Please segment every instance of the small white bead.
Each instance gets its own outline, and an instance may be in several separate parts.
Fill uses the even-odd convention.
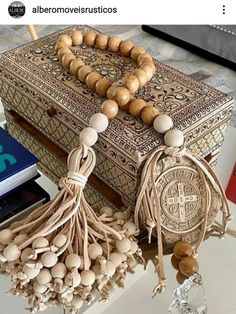
[[[94,128],[97,132],[98,133],[104,132],[107,129],[109,121],[106,115],[102,113],[94,113],[90,119],[89,123],[90,127]]]
[[[165,134],[164,139],[165,144],[170,147],[179,147],[183,145],[184,141],[184,136],[182,131],[173,129],[175,130],[170,130]]]
[[[172,119],[169,115],[163,114],[161,114],[156,117],[153,123],[153,126],[156,131],[161,134],[163,134],[165,133],[173,127],[173,123]]]
[[[80,134],[80,143],[83,144],[84,144],[90,147],[94,145],[97,142],[98,138],[98,134],[96,130],[91,127],[87,127],[81,131]]]

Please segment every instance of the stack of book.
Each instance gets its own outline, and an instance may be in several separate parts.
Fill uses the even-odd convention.
[[[39,176],[37,169],[37,158],[27,150],[19,143],[7,133],[4,129],[0,128],[0,229],[5,228],[16,219],[18,219],[27,214],[36,208],[49,200],[49,196],[35,181]]]

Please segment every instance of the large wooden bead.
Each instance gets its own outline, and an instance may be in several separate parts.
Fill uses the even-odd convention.
[[[141,54],[145,53],[145,49],[142,47],[134,47],[132,50],[130,55],[133,60],[136,61],[137,61],[138,56]]]
[[[133,223],[129,221],[128,221],[123,225],[122,229],[125,230],[125,235],[128,236],[133,236],[136,232],[136,225]]]
[[[45,248],[49,246],[49,241],[46,239],[48,238],[40,237],[36,239],[35,239],[32,244],[32,248],[35,249]]]
[[[84,144],[90,147],[94,145],[97,142],[98,138],[98,133],[94,129],[90,127],[85,127],[80,133],[80,143],[83,144]]]
[[[107,261],[105,265],[103,266],[101,270],[102,270],[102,274],[105,274],[103,275],[111,277],[115,274],[116,268],[116,267],[113,263],[112,261]]]
[[[89,73],[86,78],[85,82],[88,87],[92,89],[95,89],[96,84],[98,80],[102,78],[102,77],[99,73],[94,71],[94,72]]]
[[[116,101],[110,99],[105,101],[104,101],[101,107],[101,112],[106,115],[108,119],[112,119],[113,118],[118,114],[119,108],[119,107]]]
[[[95,44],[97,48],[103,49],[107,49],[108,42],[109,38],[109,36],[104,34],[98,34],[96,38]]]
[[[143,108],[147,106],[147,104],[144,100],[140,99],[135,99],[130,103],[129,108],[129,112],[130,112],[132,116],[136,117],[140,117],[141,115],[141,111],[142,113]]]
[[[103,251],[102,247],[98,244],[96,243],[92,243],[94,244],[90,244],[88,248],[88,253],[89,257],[93,260],[97,259],[98,257],[102,255]]]
[[[120,47],[120,52],[125,56],[129,56],[132,49],[134,47],[134,43],[131,41],[129,40],[125,40],[121,42]]]
[[[64,263],[58,262],[60,263],[58,263],[52,267],[51,271],[52,277],[57,278],[63,279],[66,275],[67,271],[67,269]]]
[[[179,270],[179,266],[180,260],[176,258],[177,257],[173,254],[171,258],[171,263],[174,269]]]
[[[197,261],[197,260],[192,257],[189,256],[182,259],[179,264],[179,268],[182,274],[189,277],[190,276],[191,276],[199,270],[199,265]]]
[[[145,73],[147,77],[148,81],[151,80],[152,77],[154,73],[152,66],[149,64],[146,63],[140,67],[143,71],[144,70]]]
[[[134,75],[138,78],[139,82],[139,86],[140,88],[144,86],[147,82],[148,79],[147,78],[145,71],[141,69],[136,69],[135,71],[134,69],[133,75]]]
[[[165,134],[164,139],[165,144],[170,147],[181,147],[183,145],[184,141],[184,136],[182,131],[173,129],[175,130],[170,130]]]
[[[84,43],[88,46],[93,47],[91,46],[95,46],[95,42],[97,35],[97,33],[92,31],[89,31],[85,33],[83,39]]]
[[[123,107],[129,102],[130,98],[131,95],[129,90],[125,87],[117,87],[117,89],[115,91],[114,99],[118,104],[121,108]]]
[[[72,45],[75,46],[80,46],[82,44],[83,40],[83,35],[81,31],[77,30],[73,32],[72,35]]]
[[[120,37],[116,36],[112,36],[109,38],[108,45],[108,50],[114,52],[118,52],[119,50],[120,45],[121,41],[122,41]]]
[[[48,251],[49,252],[45,252],[41,257],[41,260],[42,264],[46,267],[53,267],[57,262],[58,258],[56,254],[54,252]]]
[[[48,288],[47,285],[43,285],[39,284],[36,280],[33,284],[33,289],[34,291],[39,293],[41,294],[45,293]]]
[[[87,75],[92,72],[93,72],[93,70],[90,66],[86,65],[81,67],[80,67],[78,71],[78,77],[81,82],[85,82],[86,80]]]
[[[130,251],[131,247],[131,242],[128,238],[124,238],[121,240],[117,240],[116,243],[116,247],[119,252],[124,253],[128,253],[126,252]]]
[[[174,254],[177,259],[182,259],[184,257],[191,256],[193,252],[193,250],[192,245],[187,242],[183,241],[179,241],[175,244],[174,249]]]
[[[184,283],[184,281],[188,279],[189,277],[184,275],[184,274],[181,273],[181,271],[178,271],[176,275],[176,279],[177,281],[180,285]]]
[[[144,62],[153,62],[153,59],[151,55],[147,53],[143,53],[139,55],[137,59],[137,62],[140,67]]]
[[[77,59],[77,58],[71,61],[69,69],[71,73],[72,74],[76,76],[78,75],[78,71],[81,67],[85,65],[85,64],[81,59]]]
[[[79,273],[77,272],[72,271],[72,272],[67,273],[66,277],[65,278],[65,284],[70,286],[74,287],[74,288],[79,286],[81,281],[81,277]]]
[[[3,252],[4,257],[6,258],[8,262],[16,261],[20,256],[21,254],[21,252],[15,244],[12,243],[10,244],[6,247],[5,248]]]
[[[112,84],[109,80],[104,77],[97,81],[95,88],[96,88],[96,91],[99,95],[104,96],[106,95],[108,89]]]
[[[59,49],[63,48],[68,49],[69,47],[67,44],[61,41],[59,42],[55,45],[55,49],[54,50],[56,54],[58,53]]]
[[[56,248],[61,248],[66,244],[67,240],[67,236],[63,234],[58,234],[53,240],[52,242],[54,246],[58,247]]]
[[[153,126],[156,131],[161,134],[163,134],[165,133],[173,127],[173,121],[169,115],[163,114],[159,114],[155,119],[153,123]]]
[[[77,58],[72,54],[74,53],[69,52],[71,53],[67,53],[63,55],[62,60],[62,64],[64,68],[65,69],[69,69],[70,65],[70,64],[72,61],[73,60]]]
[[[80,256],[74,253],[69,254],[66,258],[65,263],[66,267],[70,270],[74,268],[78,269],[79,268],[81,264],[81,260]]]
[[[49,269],[45,268],[43,268],[39,273],[36,278],[37,282],[40,284],[45,285],[43,284],[48,284],[52,279],[51,273]]]
[[[96,276],[95,278],[95,273],[93,271],[89,270],[85,270],[81,272],[81,284],[85,286],[90,286],[95,282]]]
[[[152,125],[155,118],[159,115],[159,111],[158,108],[151,106],[146,106],[141,112],[141,118],[144,123],[148,125]]]
[[[103,132],[107,129],[109,121],[106,115],[100,112],[98,113],[93,114],[91,118],[90,117],[89,125],[99,133]]]
[[[19,246],[24,243],[24,242],[28,240],[28,238],[29,238],[27,234],[21,234],[17,235],[14,239],[14,245],[15,243],[18,247]]]
[[[40,271],[40,269],[28,267],[26,264],[22,267],[24,268],[22,269],[25,274],[27,277],[27,279],[31,279],[29,280],[33,279],[38,276],[38,275]]]
[[[116,267],[118,267],[123,261],[121,255],[118,253],[114,253],[114,251],[111,255],[110,253],[110,259],[115,266]]]
[[[4,245],[10,244],[10,242],[12,242],[14,237],[13,232],[9,229],[4,229],[0,231],[0,243]]]
[[[57,56],[58,54],[58,60],[59,58],[60,62],[62,62],[62,58],[65,54],[70,53],[71,53],[71,50],[68,48],[60,48],[58,51]]]
[[[124,81],[124,84],[126,88],[128,88],[131,94],[136,93],[139,88],[139,78],[138,80],[137,76],[130,74],[132,75],[127,76]]]
[[[120,86],[118,86],[114,84],[112,84],[108,89],[106,95],[107,99],[111,99],[114,98],[116,89],[119,87]]]
[[[63,42],[69,46],[69,47],[72,46],[72,40],[71,36],[67,35],[68,34],[64,34],[59,37],[59,41]]]

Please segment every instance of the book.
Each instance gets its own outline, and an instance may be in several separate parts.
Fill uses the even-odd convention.
[[[233,202],[235,205],[236,203],[236,163],[235,163],[231,176],[226,189],[226,195],[228,199],[229,200]]]
[[[0,198],[1,198],[11,191],[20,186],[26,182],[35,178],[39,176],[37,170],[37,165],[38,159],[7,133],[4,129],[0,128]]]
[[[18,189],[14,192],[1,199],[0,200],[0,230],[6,228],[11,223],[16,220],[20,219],[24,216],[28,214],[37,208],[50,200],[49,194],[39,185],[35,182],[29,182]]]

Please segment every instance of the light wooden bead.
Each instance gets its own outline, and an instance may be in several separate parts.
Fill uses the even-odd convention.
[[[141,115],[141,111],[142,113],[143,108],[147,106],[147,104],[144,100],[140,99],[136,99],[132,101],[129,106],[129,112],[130,112],[132,116],[136,117],[140,117]]]
[[[90,147],[94,145],[97,142],[98,138],[98,133],[94,129],[90,127],[85,127],[80,133],[80,143],[83,144],[84,144]]]
[[[99,95],[104,96],[106,95],[108,89],[112,84],[109,80],[104,77],[97,81],[95,88],[96,88],[96,91]]]
[[[145,53],[145,49],[142,47],[134,47],[132,50],[130,55],[131,59],[134,59],[132,60],[137,61],[138,56],[141,54]]]
[[[73,32],[72,35],[72,45],[75,46],[80,46],[82,44],[83,40],[83,35],[81,31],[77,30]]]
[[[0,243],[6,245],[11,243],[9,242],[12,242],[14,237],[13,232],[9,229],[4,229],[0,231]]]
[[[116,89],[120,86],[113,84],[108,88],[106,95],[107,99],[111,99],[114,98],[115,93]]]
[[[10,244],[6,247],[5,248],[3,251],[3,255],[7,260],[8,262],[12,262],[17,260],[20,256],[21,255],[21,251],[18,248],[16,244],[10,243],[12,244]]]
[[[181,259],[184,257],[191,256],[193,252],[193,250],[192,245],[185,241],[179,241],[175,244],[174,249],[174,254],[176,258]]]
[[[67,35],[68,34],[64,34],[59,37],[59,41],[63,42],[69,46],[69,47],[72,46],[72,40],[71,36]]]
[[[22,244],[26,241],[28,240],[28,238],[27,234],[18,234],[20,235],[16,236],[14,240],[14,244],[16,244],[18,246]]]
[[[102,274],[104,274],[106,276],[112,277],[115,273],[116,270],[116,266],[114,265],[112,261],[107,261],[105,265],[101,268]]]
[[[107,49],[108,42],[109,38],[109,36],[104,34],[98,34],[96,38],[95,44],[97,48],[103,49]]]
[[[165,144],[170,147],[181,147],[183,145],[184,141],[184,136],[182,131],[173,129],[175,130],[170,130],[165,134],[164,139]]]
[[[143,53],[139,55],[137,59],[137,62],[139,66],[145,61],[145,62],[150,61],[148,62],[153,62],[153,59],[151,55],[147,53]]]
[[[55,235],[57,236],[53,239],[52,244],[58,248],[61,248],[66,244],[67,240],[67,236],[63,234],[57,234],[59,235]]]
[[[129,90],[125,87],[117,87],[117,89],[115,91],[114,96],[114,100],[118,103],[119,107],[123,108],[128,102],[129,102],[130,98],[131,95]]]
[[[99,73],[94,71],[94,72],[89,73],[86,78],[85,82],[88,87],[92,89],[95,89],[96,84],[98,80],[102,78],[102,77]]]
[[[64,263],[58,262],[60,263],[58,263],[52,267],[51,271],[52,277],[57,278],[63,279],[66,275],[67,271],[67,269]]]
[[[58,259],[57,255],[53,252],[47,251],[49,252],[45,252],[41,257],[41,260],[42,264],[46,267],[52,267],[56,264]]]
[[[192,257],[189,256],[182,259],[179,264],[179,268],[182,274],[186,276],[191,276],[199,270],[199,265],[197,261],[197,260]]]
[[[59,49],[63,48],[68,49],[69,47],[65,42],[59,41],[61,42],[58,42],[55,46],[54,52],[57,54],[59,50]]]
[[[116,101],[110,99],[105,101],[104,101],[101,107],[101,112],[106,115],[108,119],[112,119],[113,118],[118,114],[119,108],[119,107]]]
[[[85,66],[80,67],[78,71],[78,77],[81,82],[85,82],[86,80],[86,78],[89,73],[93,72],[93,70],[90,66],[86,65],[83,65]]]
[[[144,123],[148,125],[152,125],[154,121],[155,118],[159,115],[159,111],[158,108],[151,106],[147,106],[144,108],[143,109],[141,113],[141,118]]]
[[[111,255],[110,253],[110,259],[115,266],[116,267],[118,267],[123,261],[121,255],[118,253],[114,253],[114,251]]]
[[[113,210],[109,207],[105,206],[101,208],[100,211],[100,215],[104,214],[105,212],[106,215],[111,217],[113,214]]]
[[[163,114],[159,114],[155,119],[153,123],[153,126],[156,131],[161,134],[163,134],[165,133],[173,127],[173,121],[169,115]]]
[[[57,56],[58,54],[58,60],[59,58],[60,62],[62,62],[62,58],[65,54],[70,53],[71,53],[71,50],[68,48],[60,48],[58,51]]]
[[[86,45],[89,46],[95,46],[96,36],[97,38],[97,33],[92,31],[89,31],[85,33],[84,36],[83,40]]]
[[[131,241],[127,238],[125,238],[121,240],[117,240],[116,243],[116,247],[119,252],[124,253],[128,252],[131,248]]]
[[[94,244],[90,244],[88,248],[88,253],[89,257],[93,260],[97,259],[98,257],[102,255],[103,251],[102,247],[98,244],[96,243],[92,243]]]
[[[46,238],[42,237],[38,237],[40,238],[35,239],[32,244],[32,248],[34,249],[45,248],[49,246],[49,242]]]
[[[64,68],[65,69],[69,69],[71,61],[77,58],[72,54],[74,53],[69,52],[71,53],[67,53],[63,55],[62,60],[62,64]]]
[[[124,81],[124,86],[128,88],[131,94],[136,93],[139,88],[139,78],[138,80],[137,76],[130,74],[132,75],[127,76]]]
[[[32,259],[28,257],[32,254],[32,248],[26,248],[22,251],[21,256],[20,258],[22,262],[27,262],[31,260]]]
[[[77,77],[78,73],[78,71],[81,67],[85,65],[85,63],[80,59],[76,59],[78,58],[74,59],[71,61],[69,69],[71,73]]]
[[[38,275],[40,271],[40,269],[28,267],[26,264],[22,267],[24,268],[22,269],[25,274],[27,277],[27,279],[31,279],[29,280],[36,278]]]
[[[131,240],[131,248],[129,252],[129,254],[135,254],[138,250],[138,245],[135,241]]]
[[[98,133],[104,132],[107,128],[109,123],[108,119],[106,115],[100,112],[98,113],[93,114],[91,118],[90,119],[89,123],[90,127],[91,127],[96,130],[97,134]]]
[[[147,82],[148,78],[147,80],[147,76],[144,70],[140,69],[136,69],[132,74],[136,76],[138,78],[139,82],[139,86],[140,88],[144,86]]]
[[[65,263],[66,267],[70,270],[74,268],[78,269],[79,268],[81,264],[81,260],[80,256],[74,253],[69,254],[66,258]]]
[[[65,283],[66,285],[74,287],[74,288],[79,286],[81,282],[81,277],[79,273],[74,271],[72,272],[67,273],[67,274],[65,278]]]
[[[129,40],[125,40],[121,42],[120,47],[120,52],[125,56],[129,56],[132,49],[134,47],[134,43],[131,41]]]
[[[45,268],[43,268],[43,270],[42,268],[36,278],[37,282],[40,284],[45,285],[49,283],[52,279],[51,273],[49,269]]]
[[[122,229],[125,230],[125,235],[129,237],[130,236],[134,235],[136,232],[136,225],[133,223],[129,221],[128,221],[123,225]]]
[[[43,285],[39,284],[36,280],[33,284],[33,289],[34,291],[39,293],[41,294],[45,293],[48,288],[47,285]]]
[[[150,67],[152,69],[153,75],[156,71],[156,67],[154,63],[155,62],[152,62],[148,60],[149,61],[143,60],[145,61],[141,63],[140,68],[142,68],[146,66]]]
[[[94,283],[96,278],[95,279],[95,275],[93,271],[89,270],[85,270],[81,272],[81,284],[85,286],[90,286]]]
[[[153,70],[152,66],[149,64],[145,63],[145,64],[141,66],[141,69],[145,71],[148,81],[151,80],[152,77],[154,73]]]
[[[108,50],[114,52],[118,52],[119,50],[120,44],[122,40],[120,37],[116,36],[112,36],[109,38],[108,45]]]

